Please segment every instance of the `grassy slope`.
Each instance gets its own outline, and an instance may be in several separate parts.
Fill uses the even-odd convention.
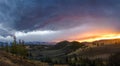
[[[86,49],[82,50],[80,49],[76,51],[69,54],[70,55],[71,55],[75,54],[79,56],[93,58],[93,59],[96,58],[106,58],[110,56],[112,54],[114,54],[120,52],[120,44],[111,44],[113,45],[108,45],[96,47]]]
[[[67,54],[65,53],[68,53],[68,50],[70,53],[70,48],[67,46],[64,47],[60,49],[52,49],[41,51],[38,50],[31,52],[36,55],[40,55],[41,53],[42,56],[53,57],[63,56]]]
[[[40,62],[27,60],[26,59],[22,59],[22,58],[17,56],[13,56],[12,54],[7,53],[3,51],[0,51],[0,66],[49,66],[47,65],[49,64]]]

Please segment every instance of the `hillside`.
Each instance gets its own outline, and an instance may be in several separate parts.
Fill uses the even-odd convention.
[[[83,43],[74,42],[76,41],[72,42],[64,41],[60,42],[53,46],[52,46],[45,50],[42,50],[38,48],[38,50],[36,47],[36,50],[31,50],[32,56],[35,58],[40,59],[38,58],[49,57],[61,57],[65,56],[69,55],[67,56],[75,54],[81,56],[81,55],[86,56],[105,56],[103,57],[108,56],[117,52],[120,52],[120,45],[119,43],[120,39],[112,39],[110,40],[104,40],[96,41],[89,43],[85,42],[87,43],[83,42]],[[89,47],[84,48],[80,47],[84,44],[86,47],[86,45]]]
[[[103,59],[107,58],[111,55],[116,54],[114,53],[119,53],[120,51],[120,44],[113,44],[109,45],[106,45],[95,47],[83,49],[79,49],[74,52],[73,52],[67,55],[74,55],[74,54],[78,56],[87,57],[94,59],[95,58],[103,58]]]
[[[5,51],[0,51],[0,66],[48,66],[48,64],[46,63],[39,62],[35,61],[31,61],[26,59],[22,59],[21,57],[16,56],[9,53],[3,52]]]
[[[78,49],[80,49],[78,48],[85,46],[83,44],[75,41],[71,42],[65,41],[61,41],[63,42],[60,42],[53,46],[48,48],[49,49],[41,50],[42,49],[31,50],[32,56],[34,56],[34,59],[36,56],[36,60],[37,59],[45,57],[52,57],[50,58],[55,57],[61,57],[65,56],[70,53]]]
[[[65,42],[67,41],[63,42],[63,41],[58,43],[55,45],[51,46],[44,50],[39,49],[41,48],[32,49],[32,47],[30,51],[31,53],[31,57],[29,57],[35,60],[39,60],[43,62],[46,62],[54,64],[67,64],[71,66],[93,66],[91,65],[98,66],[100,63],[101,65],[99,66],[117,66],[115,65],[108,65],[111,64],[115,64],[120,60],[120,44],[119,40],[115,41],[114,42],[114,38],[113,40],[103,40],[92,42],[88,43],[90,42],[86,42],[80,43],[75,41],[71,42]],[[112,63],[114,62],[110,59],[117,60],[115,63]],[[105,63],[105,64],[103,63],[104,61]],[[116,64],[118,65],[120,65],[120,64]],[[117,59],[114,59],[115,58]]]

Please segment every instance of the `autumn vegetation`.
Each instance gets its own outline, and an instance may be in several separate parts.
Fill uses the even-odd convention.
[[[7,52],[0,52],[4,54],[10,53],[8,55],[4,55],[8,58],[15,60],[19,60],[15,62],[17,63],[17,66],[19,66],[21,62],[22,63],[27,63],[28,65],[33,63],[33,65],[38,66],[52,66],[50,65],[57,66],[120,66],[120,62],[119,64],[120,58],[120,44],[117,39],[117,43],[113,40],[111,41],[110,39],[110,43],[107,39],[107,43],[106,45],[106,41],[96,41],[91,43],[87,43],[85,42],[81,43],[76,41],[68,42],[70,41],[63,41],[59,42],[55,45],[51,46],[40,45],[40,48],[37,44],[37,47],[34,48],[33,46],[29,47],[32,49],[30,50],[27,49],[24,41],[23,40],[19,40],[19,42],[16,41],[16,38],[14,38],[14,40],[12,44],[11,45],[5,44],[6,45],[1,45],[1,50]],[[1,63],[6,63],[8,62],[1,61]],[[89,46],[88,44],[92,44],[94,46]],[[46,47],[48,48],[43,48]],[[15,58],[10,58],[13,57]],[[39,65],[42,64],[44,65]],[[110,44],[111,42],[112,44]],[[12,62],[14,62],[13,60]],[[12,55],[9,55],[10,54]],[[36,62],[37,61],[39,62]]]

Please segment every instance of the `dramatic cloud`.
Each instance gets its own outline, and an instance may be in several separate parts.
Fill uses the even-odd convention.
[[[115,34],[120,32],[120,24],[119,20],[120,22],[119,16],[120,18],[120,0],[0,0],[0,39],[3,40],[11,40],[12,37],[9,36],[14,35],[16,35],[18,39],[22,39],[26,41],[51,41],[70,40],[79,40],[86,39],[90,37],[98,36],[102,34],[108,34],[115,33]]]

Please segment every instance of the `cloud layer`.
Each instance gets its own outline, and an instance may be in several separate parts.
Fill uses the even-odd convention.
[[[23,39],[27,41],[50,41],[69,40],[76,40],[80,39],[91,36],[90,34],[93,33],[97,33],[97,35],[101,34],[112,33],[119,33],[120,26],[120,22],[119,16],[120,18],[120,1],[118,0],[0,0],[0,31],[1,39],[2,41],[4,37],[4,40],[11,40],[11,38],[8,39],[7,37],[11,35],[16,35],[19,39]],[[89,36],[85,35],[88,34],[89,32]]]

